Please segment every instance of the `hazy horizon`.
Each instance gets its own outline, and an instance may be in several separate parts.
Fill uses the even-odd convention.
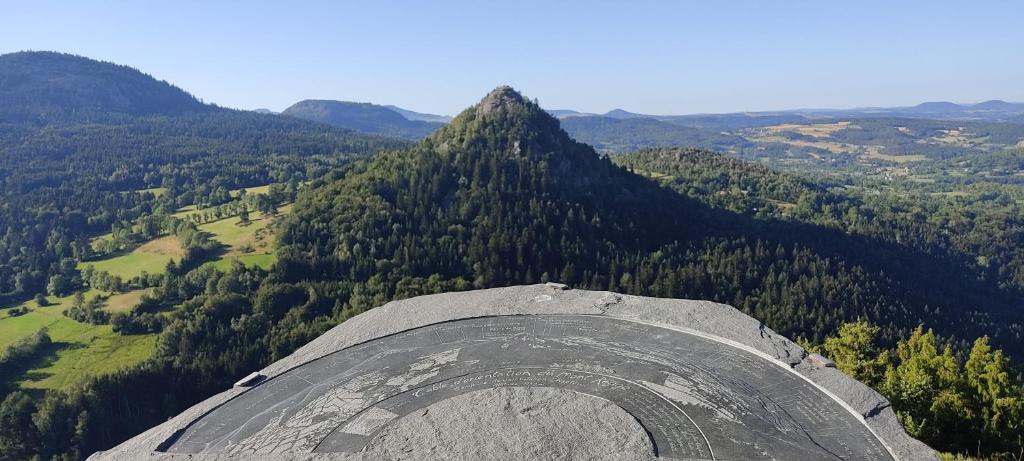
[[[116,2],[101,9],[91,5],[37,2],[9,5],[0,21],[0,53],[28,50],[53,50],[128,65],[181,87],[205,101],[228,107],[279,111],[302,99],[326,99],[389,104],[420,112],[454,115],[497,85],[508,84],[549,108],[601,113],[617,108],[644,114],[683,114],[779,111],[807,108],[905,107],[928,101],[975,103],[989,100],[1024,101],[1024,67],[1017,48],[1024,42],[1024,29],[1016,26],[1024,5],[1012,2],[992,2],[965,8],[955,3],[911,2],[895,5],[873,2],[843,5],[802,2],[782,4],[754,3],[699,5],[652,2],[625,11],[606,2],[532,3],[511,8],[499,3],[463,4],[452,2],[409,4],[397,2],[309,4],[300,9],[259,2],[233,5],[188,2],[163,5]]]

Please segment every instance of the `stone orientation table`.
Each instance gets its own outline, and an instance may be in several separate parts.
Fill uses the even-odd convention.
[[[818,459],[869,460],[935,459],[932,451],[904,433],[885,399],[834,369],[826,359],[806,351],[729,306],[701,301],[658,299],[576,290],[549,284],[427,296],[389,303],[345,322],[284,359],[261,371],[267,378],[250,387],[235,387],[108,451],[93,456],[97,459],[552,459],[811,460]]]

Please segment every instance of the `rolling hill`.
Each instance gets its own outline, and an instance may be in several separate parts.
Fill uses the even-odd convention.
[[[561,125],[571,136],[580,141],[591,145],[600,152],[609,153],[621,153],[649,147],[693,147],[735,153],[745,148],[752,147],[752,143],[741,137],[699,128],[677,125],[650,118],[639,117],[619,118],[604,116],[580,116],[562,118]]]
[[[413,140],[420,139],[442,126],[443,122],[435,121],[411,120],[395,109],[368,103],[322,100],[303,100],[283,110],[282,115],[294,117],[370,134],[375,134]]]
[[[204,104],[191,95],[166,82],[161,81],[130,67],[97,61],[78,56],[52,52],[18,52],[0,56],[0,121],[22,122],[33,120],[104,118],[114,115],[177,115],[212,111],[216,108]]]
[[[296,203],[278,228],[277,263],[264,270],[260,264],[170,264],[158,278],[130,282],[150,290],[144,310],[116,325],[160,332],[146,347],[152,355],[133,366],[46,393],[38,402],[16,390],[4,408],[19,423],[0,436],[25,442],[23,452],[75,458],[108,447],[230,385],[235,379],[286,355],[339,322],[390,300],[437,292],[556,281],[576,287],[664,297],[707,299],[731,304],[783,334],[819,342],[845,322],[864,318],[880,326],[880,337],[889,345],[924,322],[961,350],[966,340],[985,334],[1014,357],[1021,357],[1019,292],[940,225],[920,225],[913,215],[888,215],[865,203],[834,195],[819,184],[704,151],[648,150],[613,160],[571,137],[554,117],[510,88],[502,86],[415,145],[391,141],[293,118],[211,109],[198,114],[125,116],[116,124],[64,122],[55,133],[23,126],[18,133],[34,141],[4,144],[3,165],[17,181],[5,185],[4,198],[23,207],[2,209],[5,239],[0,247],[4,293],[9,300],[52,289],[63,297],[85,287],[75,261],[89,255],[88,240],[101,235],[146,232],[162,237],[166,221],[184,246],[186,239],[225,244],[236,254],[257,242],[242,235],[241,216],[225,223],[220,207],[232,206],[232,191],[271,183],[288,184]],[[171,220],[174,213],[210,215],[211,221],[200,224]],[[101,326],[105,338],[121,339],[112,327]],[[39,229],[48,237],[33,245]],[[62,324],[80,324],[62,315]]]
[[[0,56],[0,73],[8,84],[2,85],[0,111],[5,116],[0,133],[0,171],[6,179],[0,183],[0,194],[6,203],[20,203],[19,207],[0,207],[0,231],[10,237],[0,242],[0,254],[9,255],[0,262],[0,305],[29,297],[47,289],[48,279],[66,274],[68,280],[75,280],[68,262],[58,270],[62,258],[82,259],[79,240],[109,232],[112,225],[152,211],[153,204],[136,191],[161,187],[173,192],[161,198],[173,211],[178,201],[201,201],[219,188],[233,189],[306,178],[307,172],[382,148],[402,145],[400,141],[357,133],[294,118],[225,109],[201,103],[183,91],[131,68],[69,55],[41,52]],[[36,232],[54,233],[50,241],[36,237]]]
[[[11,378],[0,382],[5,426],[0,441],[20,443],[23,453],[74,460],[111,445],[231,385],[237,378],[286,355],[334,325],[390,300],[437,292],[556,281],[576,287],[664,297],[707,299],[731,304],[781,333],[819,343],[845,322],[864,318],[879,326],[886,347],[924,323],[958,351],[972,338],[987,334],[1015,360],[1023,356],[1021,298],[1024,277],[1017,217],[960,210],[882,201],[873,190],[854,197],[807,179],[702,150],[649,149],[612,159],[569,135],[580,127],[625,135],[651,129],[657,142],[741,142],[711,127],[755,125],[789,142],[811,142],[819,136],[873,144],[881,134],[903,140],[907,129],[937,141],[957,134],[943,127],[884,119],[854,127],[829,123],[779,127],[791,114],[686,119],[704,128],[684,127],[678,119],[585,116],[560,121],[509,87],[499,87],[445,125],[436,122],[417,144],[360,133],[294,117],[228,110],[200,103],[186,93],[129,68],[63,55],[31,53],[0,61],[17,89],[8,91],[0,139],[0,301],[1,319],[25,330],[52,323],[60,368],[74,369],[90,349],[77,347],[68,340],[99,342],[107,355],[93,355],[87,369],[103,371],[64,388],[55,383],[44,393],[25,395]],[[122,305],[145,335],[73,319],[60,311],[73,306],[76,291],[95,293],[98,282],[81,274],[82,261],[110,261],[116,257],[133,266],[114,296],[145,297],[145,311]],[[160,243],[179,241],[184,253],[197,254],[196,241],[252,264],[200,260],[172,264],[148,257],[163,272],[142,277],[141,246],[97,255],[91,243],[105,238]],[[389,130],[413,122],[387,107],[340,104],[341,119],[362,123],[363,129]],[[271,248],[265,239],[271,208],[296,199],[276,229],[280,244]],[[947,168],[1003,169],[1019,158],[993,155],[968,166],[944,159]],[[112,369],[119,342],[139,346],[123,352],[134,366]],[[1013,138],[1012,126],[972,133],[988,139]],[[312,104],[318,117],[331,118],[335,104]],[[243,195],[267,212],[239,211]],[[45,307],[30,299],[39,293],[56,305]],[[276,196],[272,204],[255,196]]]
[[[673,115],[657,115],[632,112],[622,109],[616,109],[606,112],[603,116],[617,119],[648,118],[679,125],[720,130],[731,130],[787,123],[810,123],[854,119],[889,118],[918,118],[953,121],[982,121],[995,122],[1019,120],[1024,114],[1024,103],[1016,103],[999,100],[991,100],[973,104],[958,104],[944,101],[926,102],[910,107],[874,107],[839,109],[792,109],[773,111]],[[548,111],[553,115],[561,119],[578,116],[593,116],[601,114],[579,112],[573,110],[564,109]]]
[[[122,281],[98,291],[118,302],[132,302],[118,309],[132,311],[142,290],[152,285],[141,274],[162,275],[171,259],[181,262],[182,258],[147,252],[146,242],[178,241],[172,235],[197,224],[170,220],[177,209],[188,206],[214,207],[232,201],[231,191],[274,183],[291,184],[292,195],[300,183],[381,148],[403,146],[401,141],[353,132],[294,118],[225,109],[201,103],[186,92],[127,67],[64,54],[41,52],[0,55],[0,204],[0,328],[0,335],[26,336],[34,331],[17,331],[17,325],[42,326],[41,320],[63,326],[60,331],[101,332],[106,345],[138,343],[115,333],[99,316],[93,322],[61,314],[74,292],[98,292],[84,272],[84,261],[98,258],[90,242],[101,236],[120,236],[124,252],[98,268]],[[55,347],[91,354],[88,334],[63,335],[54,332]],[[17,374],[5,374],[0,381],[0,392],[20,378]],[[61,307],[39,305],[47,297],[68,301]],[[140,221],[149,222],[145,237],[138,230]],[[195,233],[218,234],[214,229],[195,228]],[[104,372],[116,371],[118,362],[109,362]],[[145,360],[146,354],[135,354],[132,359]],[[154,335],[145,338],[152,347]]]
[[[407,119],[413,121],[420,121],[431,122],[446,123],[451,121],[452,117],[445,115],[441,115],[417,112],[409,110],[393,105],[385,105],[385,107],[399,113],[401,115]]]
[[[680,194],[613,165],[587,145],[573,141],[552,116],[507,87],[501,87],[413,148],[385,153],[360,166],[343,179],[329,183],[300,198],[283,233],[279,279],[295,283],[314,283],[362,293],[366,297],[381,300],[408,293],[409,287],[489,287],[552,280],[575,286],[661,296],[717,300],[731,303],[778,330],[793,336],[822,337],[840,322],[863,316],[885,326],[893,334],[905,333],[924,320],[950,335],[986,332],[1016,354],[1022,352],[1012,339],[1021,326],[1013,294],[969,276],[971,255],[961,255],[935,240],[934,229],[880,219],[878,233],[857,233],[807,220],[762,219],[727,211],[710,199],[734,187],[714,184],[704,194]],[[784,180],[762,167],[698,156],[689,171],[748,168],[747,184],[779,182],[771,189],[792,189],[784,196],[766,196],[765,201],[786,202],[815,214],[823,192],[798,180]],[[353,313],[368,306],[354,299],[338,299]],[[663,169],[663,175],[681,174],[684,170]],[[929,314],[935,307],[943,311],[942,319]],[[893,229],[901,228],[901,238],[891,238]],[[667,155],[656,162],[674,165]],[[650,170],[660,163],[643,163]]]

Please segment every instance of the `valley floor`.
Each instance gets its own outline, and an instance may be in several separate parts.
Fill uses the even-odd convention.
[[[49,306],[41,306],[34,300],[0,309],[0,351],[44,328],[53,341],[43,355],[33,360],[30,367],[19,376],[9,377],[22,388],[29,390],[60,389],[90,377],[105,374],[137,364],[149,358],[155,349],[157,334],[124,335],[114,332],[110,324],[93,325],[76,321],[64,315],[63,311],[71,307],[74,294],[62,297],[48,297]],[[208,233],[223,246],[217,255],[202,263],[225,272],[235,260],[249,267],[257,266],[267,270],[276,260],[273,223],[291,211],[291,204],[279,207],[275,216],[253,211],[245,224],[238,214],[198,225],[199,230]],[[180,262],[185,253],[178,237],[164,236],[143,243],[128,251],[102,259],[78,263],[79,269],[90,266],[128,280],[144,273],[162,274],[170,261]],[[118,293],[90,289],[83,293],[86,300],[103,297],[102,309],[109,313],[126,313],[134,309],[144,294],[153,290],[147,288]],[[193,207],[187,207],[176,214],[180,217],[207,212],[213,208],[197,210]],[[269,185],[244,189],[247,194],[266,194],[270,190]],[[27,312],[18,316],[11,313],[22,309]],[[93,240],[110,239],[108,233]]]

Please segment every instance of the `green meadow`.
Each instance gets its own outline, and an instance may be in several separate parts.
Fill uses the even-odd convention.
[[[172,214],[172,216],[183,219],[187,218],[194,214],[200,214],[207,211],[215,209],[217,207],[212,207],[200,208],[195,205],[188,205],[177,209],[175,213]],[[229,192],[232,197],[237,198],[241,196],[242,191],[244,191],[246,195],[266,195],[270,193],[270,184],[265,185],[232,190]]]
[[[165,194],[168,190],[164,187],[156,187],[154,188],[142,189],[135,191],[143,194],[148,193],[152,193],[154,196],[159,197]]]
[[[46,327],[53,342],[51,349],[29,370],[15,379],[24,389],[53,389],[65,387],[89,377],[105,374],[142,362],[151,356],[155,347],[157,335],[121,335],[113,332],[110,325],[93,325],[81,323],[64,316],[61,311],[71,306],[73,295],[59,298],[49,297],[51,305],[39,307],[33,299],[15,307],[27,307],[28,313],[18,316],[10,316],[11,309],[0,308],[0,351],[20,339]],[[279,208],[277,217],[252,211],[249,223],[243,223],[237,215],[197,226],[223,245],[223,250],[215,259],[204,263],[225,272],[236,260],[247,266],[269,268],[276,260],[273,231],[273,221],[290,212],[291,204]],[[184,252],[177,237],[167,236],[148,241],[131,250],[102,259],[79,263],[79,270],[88,265],[127,280],[146,272],[153,274],[163,273],[169,260],[180,261]],[[99,296],[107,297],[102,309],[112,313],[128,312],[135,307],[143,295],[153,289],[143,289],[120,293],[107,293],[92,289],[84,293],[87,299]],[[269,192],[269,185],[245,189],[247,194],[264,194]],[[203,211],[191,206],[180,209],[176,215],[180,217]],[[110,233],[93,239],[110,239]]]
[[[10,316],[10,309],[0,310],[0,349],[45,327],[54,344],[45,356],[39,358],[33,367],[18,379],[21,387],[28,389],[52,389],[64,387],[90,376],[102,375],[141,362],[150,357],[155,347],[156,334],[123,336],[113,332],[110,325],[93,325],[81,323],[64,316],[61,312],[71,305],[72,296],[57,298],[50,297],[51,306],[39,307],[34,300],[20,305],[29,308],[29,313],[18,316]],[[141,297],[143,289],[133,292],[112,295],[107,302],[122,306],[126,299]],[[94,289],[85,293],[87,299],[102,294]]]
[[[265,185],[245,188],[231,191],[231,195],[235,197],[239,196],[241,191],[244,190],[247,195],[265,195],[270,193],[270,185]]]
[[[120,276],[124,281],[144,273],[162,273],[171,260],[180,261],[184,253],[179,240],[172,236],[168,236],[155,239],[143,244],[128,252],[101,260],[82,262],[78,265],[80,270],[86,266],[92,266],[97,270],[105,271],[113,275]]]
[[[201,225],[199,229],[212,234],[213,238],[225,246],[225,251],[217,260],[206,263],[220,270],[227,270],[235,259],[248,267],[257,266],[265,269],[270,267],[276,260],[276,253],[273,240],[273,222],[277,217],[255,212],[250,214],[250,220],[249,224],[243,224],[238,216],[231,217]],[[278,216],[283,216],[290,212],[291,204],[280,208]]]

